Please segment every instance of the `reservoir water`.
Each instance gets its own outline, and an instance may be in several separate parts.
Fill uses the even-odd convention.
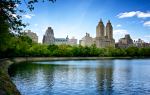
[[[110,60],[106,59],[108,60],[79,60],[57,61],[53,61],[31,62],[26,62],[18,64],[13,64],[9,69],[9,73],[12,80],[22,95],[150,95],[150,59],[118,59]]]

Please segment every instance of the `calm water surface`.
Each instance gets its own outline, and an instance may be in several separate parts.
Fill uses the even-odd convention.
[[[37,62],[33,62],[18,64],[14,64],[9,68],[9,72],[11,77],[13,81],[16,85],[19,90],[22,94],[23,95],[150,95],[150,59],[136,59],[132,60],[92,60],[60,61],[55,61]]]

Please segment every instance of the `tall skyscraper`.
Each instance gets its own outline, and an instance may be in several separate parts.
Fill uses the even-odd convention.
[[[96,27],[96,37],[94,38],[90,37],[88,33],[86,33],[86,36],[80,40],[80,44],[84,46],[92,46],[90,45],[94,44],[99,48],[111,47],[115,47],[115,40],[113,38],[113,28],[109,19],[106,25],[106,28],[104,25],[102,20],[101,18],[97,26]]]
[[[96,28],[96,34],[95,43],[98,48],[103,48],[111,46],[111,47],[115,47],[115,40],[113,38],[113,28],[109,19],[106,25],[106,29],[102,21],[101,19],[100,21]]]
[[[113,39],[113,28],[111,24],[110,19],[107,23],[106,28],[106,38],[111,39]]]
[[[68,38],[68,36],[65,38],[55,38],[54,36],[54,32],[52,28],[51,27],[47,27],[49,28],[47,29],[44,36],[43,37],[43,44],[48,44],[49,45],[53,44],[58,45],[64,44],[75,45],[77,40],[78,39],[72,39],[72,40]],[[73,42],[74,40],[74,44]],[[71,43],[71,41],[72,41],[72,42]]]
[[[96,37],[104,37],[105,31],[104,33],[105,29],[104,31],[105,27],[102,21],[102,19],[101,19],[96,28]]]
[[[55,41],[53,29],[51,27],[47,27],[49,28],[47,29],[45,35],[43,37],[43,43],[46,44],[54,44],[54,40]]]

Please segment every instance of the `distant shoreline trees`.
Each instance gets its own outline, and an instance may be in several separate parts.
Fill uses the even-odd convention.
[[[106,47],[108,48],[98,48],[94,45],[93,45],[89,47],[85,46],[85,47],[78,45],[74,46],[66,45],[48,45],[36,43],[32,42],[32,41],[29,37],[25,36],[12,36],[11,38],[10,36],[9,46],[7,46],[7,49],[1,50],[0,51],[0,58],[4,58],[19,57],[150,57],[150,47],[140,48],[136,47],[120,48]]]

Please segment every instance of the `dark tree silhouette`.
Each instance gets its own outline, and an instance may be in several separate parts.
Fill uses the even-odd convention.
[[[40,2],[51,1],[49,2],[54,2],[57,0],[0,0],[0,32],[2,32],[3,31],[6,24],[8,25],[9,29],[9,30],[13,31],[18,32],[24,27],[27,25],[22,22],[22,17],[18,14],[17,14],[18,12],[25,13],[25,10],[23,9],[19,9],[18,10],[17,5],[23,4],[21,3],[25,3],[27,9],[30,9],[28,10],[33,11],[34,9],[34,4]]]

